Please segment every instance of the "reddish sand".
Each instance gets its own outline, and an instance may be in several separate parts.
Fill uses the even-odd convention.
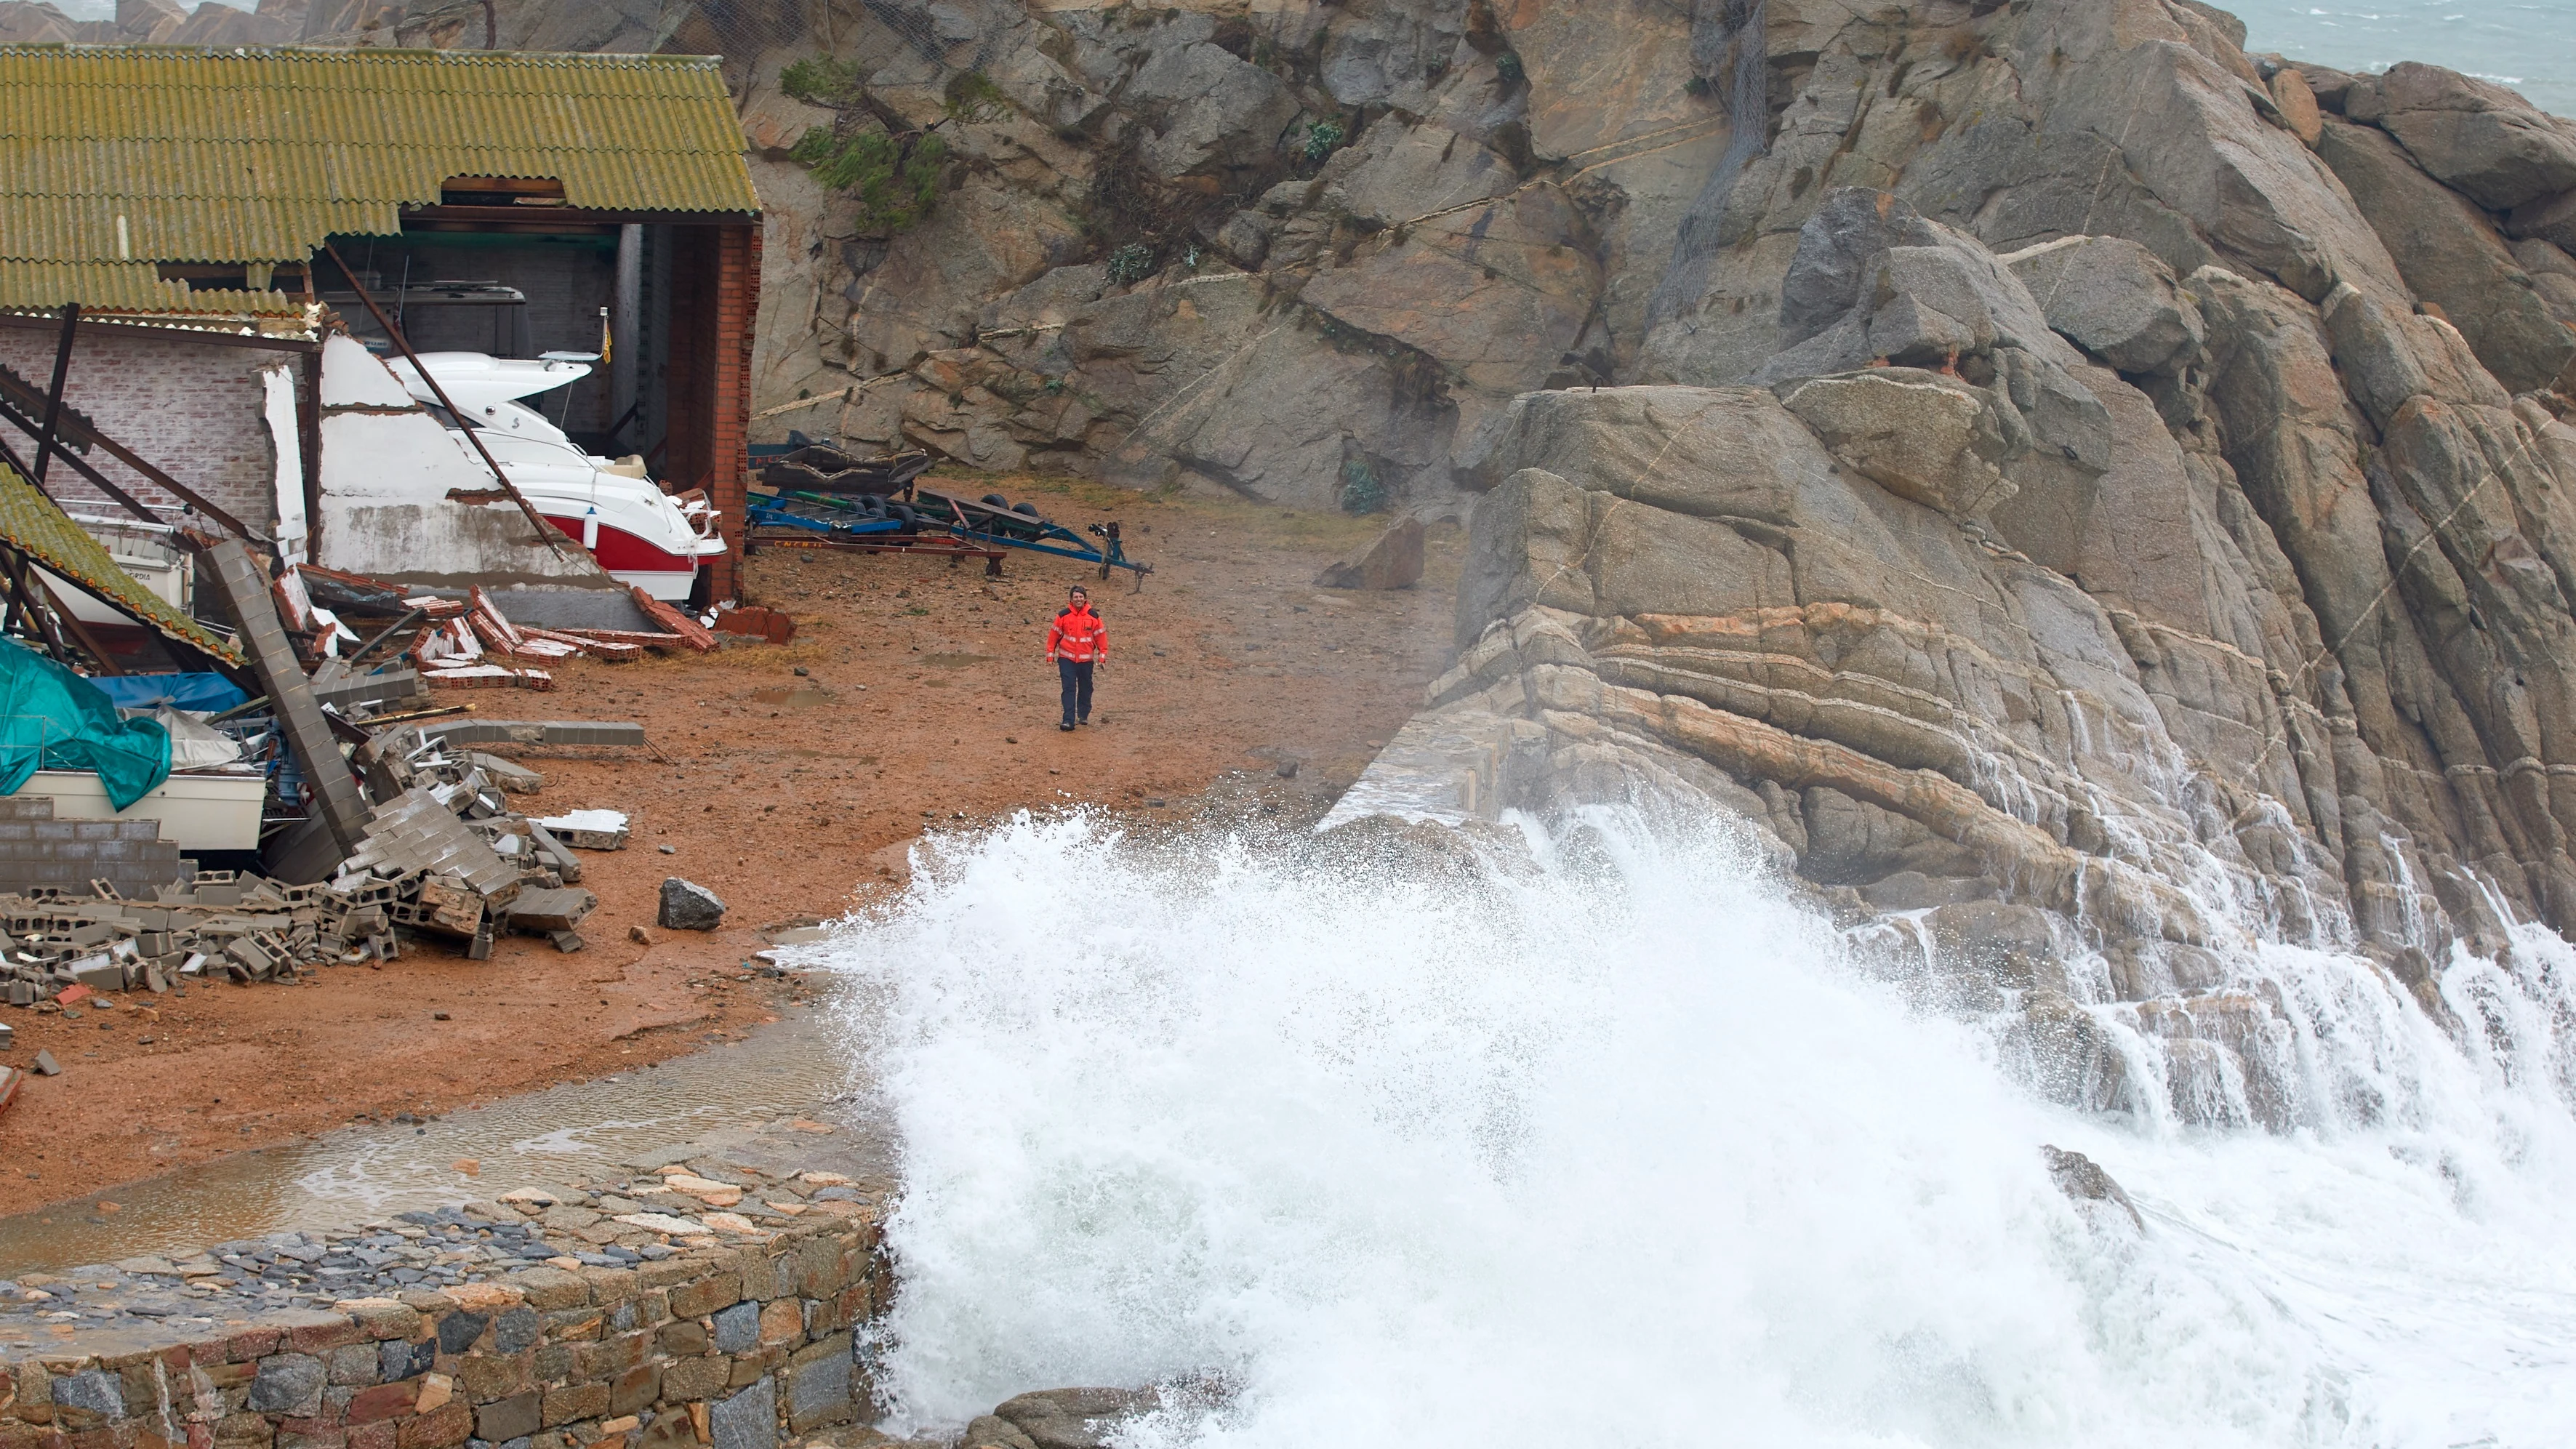
[[[585,853],[583,884],[601,897],[578,954],[516,937],[478,964],[423,939],[388,967],[329,967],[300,986],[198,986],[183,999],[135,994],[73,1020],[12,1009],[14,1066],[49,1048],[65,1073],[31,1081],[0,1121],[0,1214],[65,1199],[244,1148],[290,1142],[368,1116],[425,1115],[680,1054],[767,1021],[792,983],[733,979],[768,927],[836,915],[889,880],[924,824],[1080,801],[1159,814],[1229,773],[1300,763],[1292,790],[1337,793],[1402,721],[1447,657],[1459,538],[1454,527],[1433,530],[1430,578],[1401,594],[1327,593],[1310,582],[1329,559],[1372,536],[1375,524],[1217,499],[1154,500],[1091,485],[972,479],[964,488],[1030,498],[1059,521],[1125,520],[1132,553],[1158,569],[1140,594],[1067,561],[1014,553],[999,581],[968,565],[777,549],[751,560],[747,601],[790,611],[800,628],[793,644],[562,668],[555,692],[465,694],[485,717],[641,721],[650,751],[508,751],[546,777],[543,791],[516,803],[535,814],[598,806],[630,813],[634,842],[621,853]],[[1095,588],[1112,643],[1089,730],[1057,731],[1055,670],[1040,655],[1045,623],[1074,581]],[[723,929],[629,940],[630,926],[650,927],[664,876],[698,880],[729,903]],[[819,704],[759,696],[816,690]]]

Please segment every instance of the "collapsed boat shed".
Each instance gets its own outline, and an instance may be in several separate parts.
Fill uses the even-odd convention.
[[[195,527],[208,507],[239,520],[278,557],[429,584],[482,580],[609,584],[583,543],[584,490],[682,496],[699,535],[655,566],[709,602],[736,593],[761,221],[733,108],[715,59],[636,55],[50,46],[0,48],[0,437],[32,455],[58,379],[61,412],[122,449],[95,449],[77,426],[58,430],[90,467],[170,524]],[[468,417],[471,447],[433,445],[438,427],[460,432],[415,359],[436,378],[521,358],[553,368],[543,392],[490,402],[494,417],[526,421],[567,464],[548,497],[506,475],[545,469],[478,436],[494,419]],[[133,511],[59,468],[45,483],[76,518]]]

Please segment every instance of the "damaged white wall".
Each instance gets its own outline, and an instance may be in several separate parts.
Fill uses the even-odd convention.
[[[270,435],[274,456],[275,535],[282,561],[290,564],[308,562],[308,525],[303,464],[298,428],[298,413],[295,381],[288,364],[281,362],[261,368],[264,420]]]
[[[481,504],[453,501],[450,490],[487,494],[496,488],[490,471],[421,405],[383,363],[354,338],[332,335],[324,344],[322,369],[319,549],[315,562],[325,567],[429,587],[524,582],[620,589],[587,552],[566,542],[559,553],[539,542],[527,517],[511,503]]]

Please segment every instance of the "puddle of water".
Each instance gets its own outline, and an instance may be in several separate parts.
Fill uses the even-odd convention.
[[[755,690],[752,697],[756,702],[800,708],[819,706],[830,702],[831,697],[826,691],[814,686],[772,687]]]
[[[620,1165],[730,1129],[825,1112],[836,1125],[855,1126],[847,1103],[865,1083],[827,1023],[832,1013],[819,1005],[791,1011],[747,1040],[598,1080],[566,1084],[453,1114],[421,1126],[383,1125],[345,1129],[307,1143],[240,1154],[0,1220],[0,1277],[172,1252],[289,1229],[339,1228],[409,1210],[495,1196],[522,1186],[566,1187],[606,1175]],[[863,1136],[858,1151],[876,1164],[892,1160],[879,1143]],[[452,1166],[460,1159],[477,1159],[480,1175],[470,1176]],[[112,1216],[93,1211],[102,1199],[120,1205]]]

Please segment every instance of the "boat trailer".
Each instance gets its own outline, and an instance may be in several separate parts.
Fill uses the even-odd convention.
[[[1098,565],[1101,580],[1122,567],[1135,574],[1137,590],[1153,566],[1126,557],[1119,522],[1094,523],[1087,530],[1099,543],[1038,514],[1031,504],[1012,505],[997,493],[976,500],[918,487],[907,480],[896,492],[847,495],[788,488],[753,491],[748,498],[746,548],[785,547],[871,553],[910,553],[951,559],[985,558],[987,576],[999,576],[1005,549],[1021,549]]]

